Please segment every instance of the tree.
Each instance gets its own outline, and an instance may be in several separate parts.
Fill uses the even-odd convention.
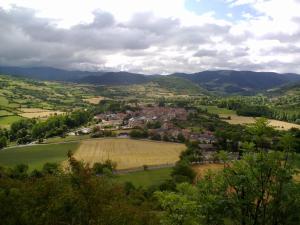
[[[245,152],[242,159],[228,164],[223,170],[216,174],[210,172],[202,179],[198,181],[196,194],[192,195],[183,194],[179,192],[166,193],[167,197],[174,199],[180,199],[177,201],[182,201],[188,198],[194,204],[189,209],[185,209],[184,212],[193,211],[196,206],[197,212],[197,216],[187,224],[207,224],[223,225],[227,220],[227,224],[256,225],[294,225],[298,224],[300,220],[300,216],[298,212],[300,209],[300,193],[299,184],[294,182],[293,177],[295,170],[291,158],[294,140],[289,134],[283,136],[280,141],[282,147],[281,151],[266,151],[265,147],[262,143],[268,138],[272,132],[264,120],[260,120],[255,124],[250,127],[255,142],[245,142],[243,148]],[[187,218],[183,215],[190,215],[182,212],[182,206],[178,209],[172,210],[172,205],[167,207],[163,205],[167,218]],[[226,163],[227,159],[225,152],[220,152],[218,157]],[[182,171],[177,174],[185,174],[185,170],[178,165],[176,171]],[[187,220],[180,220],[179,223],[185,224]],[[162,200],[161,203],[166,204]]]
[[[59,165],[56,163],[46,163],[43,165],[42,172],[45,174],[49,174],[47,175],[52,174],[50,175],[58,174],[60,172]]]
[[[7,140],[6,136],[1,136],[0,139],[0,149],[1,149],[7,146]]]
[[[256,146],[256,149],[257,151],[262,150],[267,150],[269,145],[270,145],[270,138],[275,132],[274,128],[270,126],[269,127],[269,122],[267,119],[263,118],[258,118],[260,119],[256,119],[255,123],[248,126],[247,128],[247,132],[251,135],[252,139]]]
[[[196,176],[196,174],[194,170],[191,167],[189,162],[184,160],[180,160],[182,161],[177,162],[171,174],[174,179],[178,182],[193,182]]]
[[[179,133],[177,137],[178,141],[182,143],[185,142],[186,139],[185,138],[183,134],[181,133]]]
[[[161,220],[161,225],[188,225],[197,224],[196,221],[198,208],[196,202],[193,197],[196,193],[196,189],[189,185],[183,183],[177,187],[178,193],[170,192],[171,193],[161,192],[156,192],[155,195],[164,211],[164,214]]]

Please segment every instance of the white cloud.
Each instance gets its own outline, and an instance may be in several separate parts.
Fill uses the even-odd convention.
[[[218,11],[212,11],[199,15],[186,9],[184,0],[76,0],[72,1],[62,0],[8,0],[0,2],[0,64],[17,65],[45,65],[70,68],[89,69],[103,69],[126,70],[134,72],[157,73],[188,72],[194,72],[207,69],[245,69],[281,71],[300,72],[300,54],[298,50],[300,45],[300,0],[225,0],[230,7],[246,6],[257,12],[254,14],[244,13],[242,19],[233,22],[234,14],[227,13],[228,21],[224,19],[217,19]],[[294,47],[295,51],[287,50]]]

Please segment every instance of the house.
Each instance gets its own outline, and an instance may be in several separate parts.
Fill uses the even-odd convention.
[[[168,129],[166,130],[170,129],[174,129],[175,127],[173,123],[169,121],[167,121],[163,123],[161,127],[164,129]]]
[[[136,118],[130,118],[128,121],[128,127],[132,128],[137,127],[144,128],[146,124],[145,121],[145,117],[140,117]]]
[[[78,130],[77,133],[78,133],[81,134],[79,133],[84,134],[89,134],[93,131],[92,130],[91,128],[82,128]]]
[[[203,151],[207,151],[205,152],[211,151],[215,151],[218,149],[216,147],[211,144],[199,144],[198,147]]]

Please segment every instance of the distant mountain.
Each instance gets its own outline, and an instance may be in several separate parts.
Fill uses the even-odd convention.
[[[273,89],[268,91],[267,94],[271,96],[298,96],[296,97],[300,98],[300,82],[296,83],[295,83],[283,86],[283,87]]]
[[[106,72],[102,71],[98,72],[80,71],[71,71],[53,68],[51,67],[0,67],[0,74],[6,74],[16,76],[29,78],[33,79],[55,81],[62,81],[82,83],[86,83],[102,85],[120,85],[137,84],[144,83],[150,81],[149,76],[139,74],[124,72]]]
[[[43,80],[58,81],[75,81],[83,78],[84,77],[94,75],[102,75],[103,73],[104,72],[99,72],[77,71],[71,71],[65,70],[49,67],[6,67],[0,66],[0,74],[5,74],[24,77],[35,79]]]
[[[222,70],[220,71],[206,71],[192,74],[178,73],[173,74],[172,76],[180,77],[191,81],[198,84],[208,90],[220,93],[233,94],[237,93],[242,94],[252,94],[270,89],[276,87],[299,81],[300,81],[300,75],[294,74],[281,74],[270,72],[262,72],[242,71]]]
[[[197,84],[194,83],[186,79],[178,77],[170,76],[161,76],[157,75],[159,76],[152,76],[152,82],[155,83],[161,87],[171,91],[183,93],[190,95],[196,94],[197,95],[201,94],[205,95],[209,95],[209,93],[204,89]]]
[[[207,71],[189,74],[185,73],[177,73],[166,76],[154,75],[149,76],[141,74],[119,71],[121,72],[107,72],[101,71],[97,72],[81,71],[71,71],[47,67],[35,67],[31,68],[15,67],[0,67],[0,74],[7,74],[35,79],[57,81],[62,81],[93,84],[100,85],[122,85],[141,84],[153,81],[166,86],[169,88],[177,89],[192,88],[195,90],[205,90],[219,94],[236,94],[251,95],[259,92],[263,92],[272,89],[295,83],[300,81],[300,75],[294,74],[281,74],[270,72],[235,71],[231,70]]]

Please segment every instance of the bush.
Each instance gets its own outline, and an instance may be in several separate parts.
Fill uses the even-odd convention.
[[[5,136],[1,136],[3,137],[0,137],[0,149],[1,149],[7,146],[7,138]]]
[[[161,141],[161,137],[160,134],[153,134],[155,135],[151,136],[151,140],[154,140]]]
[[[132,130],[129,134],[131,138],[147,138],[148,136],[148,132],[145,130]]]
[[[182,143],[184,143],[186,139],[185,138],[183,134],[181,133],[179,133],[177,137],[178,141]]]
[[[171,174],[174,180],[179,180],[186,182],[187,181],[191,183],[195,179],[196,175],[195,171],[192,168],[190,164],[186,161],[182,160],[177,163],[176,164]]]

